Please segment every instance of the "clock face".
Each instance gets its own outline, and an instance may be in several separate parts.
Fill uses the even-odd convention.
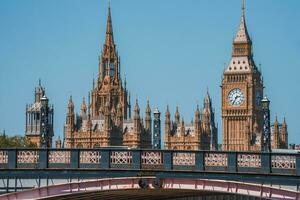
[[[231,90],[228,95],[228,99],[231,105],[235,106],[239,106],[244,102],[245,98],[244,94],[241,89],[237,88],[236,88],[232,90]]]

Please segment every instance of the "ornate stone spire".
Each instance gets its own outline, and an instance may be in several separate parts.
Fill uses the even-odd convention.
[[[284,116],[284,120],[282,126],[283,127],[287,127],[286,118]]]
[[[180,123],[180,115],[179,110],[177,105],[175,115],[175,123],[178,124]]]
[[[283,148],[287,149],[288,147],[288,133],[286,119],[284,116],[284,120],[282,124],[282,130],[281,134],[283,135],[281,135],[282,141],[281,148]]]
[[[244,0],[242,2],[242,13],[240,21],[239,27],[234,40],[233,43],[232,58],[226,70],[225,69],[225,73],[237,73],[254,72],[252,71],[257,68],[253,60],[252,49],[252,42],[248,33],[245,17],[245,11]]]
[[[41,78],[40,80],[39,78],[38,85],[35,89],[35,102],[40,102],[41,98],[45,95],[45,90],[42,86],[41,82]]]
[[[208,89],[207,90],[207,91],[206,95],[204,99],[204,109],[211,109],[211,100]]]
[[[100,70],[101,78],[99,75],[98,81],[103,81],[105,77],[114,78],[112,77],[116,78],[117,83],[118,82],[120,81],[119,72],[119,57],[117,52],[115,42],[114,44],[113,32],[111,14],[110,4],[109,3],[108,10],[107,22],[106,33],[105,42],[103,46],[103,50],[100,57]]]
[[[151,116],[151,110],[150,106],[149,99],[147,100],[146,111],[145,109],[146,116],[149,115]]]
[[[276,116],[274,124],[274,126],[278,126],[279,124],[277,116]]]
[[[81,108],[81,113],[82,115],[86,114],[86,110],[87,108],[85,103],[85,99],[83,96]]]
[[[134,119],[139,119],[140,118],[139,113],[140,113],[140,109],[138,103],[138,99],[136,99],[136,101],[134,109]]]
[[[277,117],[277,115],[274,123],[274,136],[272,148],[276,149],[280,148],[280,138],[279,133],[280,135],[279,130],[279,123]]]
[[[245,19],[245,4],[244,0],[242,0],[242,13],[239,27],[238,31],[234,40],[234,43],[251,43],[251,40],[248,33]]]
[[[70,126],[68,127],[72,129],[70,130],[72,130],[74,123],[74,105],[72,99],[72,94],[69,99],[68,106],[68,111],[67,115],[66,124]]]
[[[199,106],[198,104],[195,112],[195,121],[197,124],[200,120],[200,113]]]
[[[147,105],[145,111],[145,129],[149,131],[151,131],[151,110],[150,106],[149,99],[147,101]]]
[[[170,114],[169,107],[167,104],[167,108],[165,114],[165,123],[169,123],[170,121]]]
[[[71,94],[69,99],[68,106],[68,111],[69,113],[73,113],[74,107],[74,105],[72,100],[72,96]]]
[[[109,46],[113,46],[114,45],[113,32],[112,24],[111,13],[110,2],[109,0],[108,10],[107,25],[106,30],[106,34],[105,45]]]

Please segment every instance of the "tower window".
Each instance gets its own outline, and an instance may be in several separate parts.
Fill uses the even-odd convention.
[[[110,63],[110,76],[113,76],[114,74],[115,68],[113,63]]]

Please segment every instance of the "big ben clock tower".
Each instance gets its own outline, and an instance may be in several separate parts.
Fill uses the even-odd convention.
[[[261,104],[261,100],[263,96],[263,91],[264,87],[260,72],[257,67],[253,59],[252,46],[252,42],[248,33],[245,20],[244,5],[244,1],[243,1],[241,21],[240,22],[239,28],[233,43],[232,58],[227,68],[225,69],[221,86],[222,90],[222,122],[223,144],[223,150],[240,151],[261,151],[261,144],[263,120],[263,116]]]

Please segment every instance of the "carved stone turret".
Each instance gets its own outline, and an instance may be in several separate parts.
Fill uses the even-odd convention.
[[[151,133],[151,120],[152,122],[151,117],[151,110],[149,102],[149,100],[147,100],[147,104],[145,112],[145,127],[146,131],[147,131]]]
[[[282,124],[281,139],[282,137],[281,142],[281,148],[286,149],[288,148],[288,133],[286,119],[285,117],[284,120]]]
[[[25,136],[27,140],[38,147],[52,147],[52,137],[54,136],[53,125],[54,110],[52,105],[49,104],[49,100],[45,93],[45,89],[42,85],[40,79],[38,85],[35,89],[34,98],[34,103],[26,106],[26,113]]]
[[[279,127],[279,123],[277,117],[277,115],[274,123],[274,129],[273,142],[272,149],[279,149],[280,147],[280,138],[279,133],[280,135]]]
[[[180,115],[179,110],[177,105],[175,115],[175,124],[179,125],[180,123]]]

